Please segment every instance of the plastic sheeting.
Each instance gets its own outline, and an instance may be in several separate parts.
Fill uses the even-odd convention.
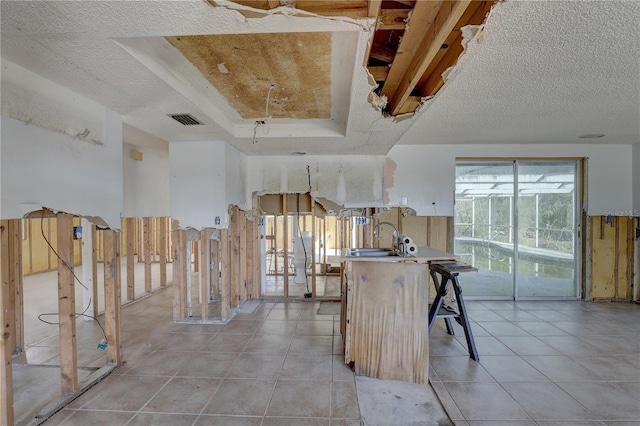
[[[345,363],[354,362],[355,374],[383,379],[404,381],[424,384],[428,382],[429,359],[428,302],[429,284],[428,265],[415,263],[391,263],[363,262],[353,261],[348,295],[345,358]]]

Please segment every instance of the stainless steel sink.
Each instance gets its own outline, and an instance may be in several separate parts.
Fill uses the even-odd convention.
[[[350,248],[348,252],[348,256],[359,257],[380,257],[395,256],[399,256],[397,252],[392,249],[388,248]]]

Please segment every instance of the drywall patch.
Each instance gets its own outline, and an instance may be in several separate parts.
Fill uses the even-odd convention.
[[[397,167],[397,163],[390,158],[386,157],[383,166],[383,203],[386,205],[390,203],[390,199],[388,190],[394,187],[395,173]]]

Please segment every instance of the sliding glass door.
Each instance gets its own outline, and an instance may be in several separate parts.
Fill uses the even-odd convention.
[[[460,161],[456,169],[455,241],[455,251],[463,260],[479,268],[479,274],[465,274],[460,276],[465,295],[489,298],[578,298],[577,239],[578,216],[577,199],[577,179],[578,173],[576,161],[494,161],[490,162]]]

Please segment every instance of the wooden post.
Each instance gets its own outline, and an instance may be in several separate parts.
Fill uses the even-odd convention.
[[[98,290],[97,268],[98,258],[98,235],[96,225],[91,224],[92,246],[92,272],[93,294],[93,316],[96,317],[99,315],[98,297],[99,299]]]
[[[261,288],[261,278],[262,280],[261,267],[262,262],[261,253],[261,230],[260,226],[261,214],[258,195],[253,195],[252,199],[253,211],[253,216],[254,220],[251,222],[252,234],[249,238],[252,249],[252,272],[249,273],[252,275],[252,298],[256,300],[260,298]]]
[[[220,232],[219,251],[220,265],[220,292],[221,314],[221,320],[225,321],[228,319],[230,311],[230,295],[229,264],[229,232],[225,229],[221,229]]]
[[[157,262],[158,260],[159,235],[159,231],[158,218],[153,216],[152,221],[153,236],[152,238],[153,262]]]
[[[59,257],[58,262],[58,296],[60,351],[61,389],[62,393],[75,393],[78,389],[77,360],[76,341],[75,279],[72,271],[74,258],[73,247],[73,216],[65,213],[57,213],[57,252]]]
[[[168,262],[173,262],[173,246],[172,239],[168,237],[167,244],[167,256]],[[172,222],[170,217],[166,217],[166,227],[167,225],[166,232],[165,230],[167,236],[171,235],[172,229]]]
[[[238,306],[239,298],[239,218],[240,215],[238,206],[234,206],[232,210],[232,217],[229,232],[231,248],[231,252],[229,261],[230,263],[230,283],[231,287],[230,298],[230,306],[234,307]]]
[[[212,299],[216,299],[219,295],[219,291],[220,275],[218,264],[219,260],[218,261],[219,240],[209,240],[209,250],[210,257],[209,259],[211,267],[210,278],[210,288],[209,292]]]
[[[168,223],[167,217],[160,217],[160,237],[159,241],[160,247],[159,249],[160,253],[160,286],[166,286],[167,282],[167,221]]]
[[[125,218],[126,228],[126,248],[127,246],[126,255],[127,281],[127,301],[135,300],[135,278],[134,255],[134,240],[135,218]]]
[[[209,248],[206,229],[202,229],[200,233],[200,242],[199,246],[200,250],[201,265],[200,272],[201,308],[201,317],[203,321],[208,319],[209,289],[210,268],[208,266],[208,246]]]
[[[327,255],[326,253],[328,244],[327,237],[327,217],[326,215],[322,217],[322,258],[321,256],[322,262],[324,274],[323,274],[326,278],[327,274]]]
[[[181,229],[172,231],[172,239],[174,251],[173,255],[174,261],[173,273],[174,277],[173,281],[174,285],[175,293],[173,309],[173,316],[174,320],[183,320],[186,318],[187,300],[187,277],[189,266],[187,255],[187,246],[188,242],[186,238],[186,232]]]
[[[144,241],[143,222],[143,218],[139,218],[136,220],[137,228],[137,247],[138,263],[144,263],[145,256],[144,249]]]
[[[151,261],[152,260],[151,245],[151,217],[143,217],[143,247],[144,259],[145,269],[144,267],[145,275],[145,292],[150,293],[152,289]]]
[[[288,217],[287,198],[287,194],[283,194],[283,263],[284,263],[283,267],[284,275],[283,279],[284,287],[284,295],[285,299],[288,298],[289,284],[289,261],[288,250],[289,246]]]
[[[0,424],[5,425],[14,425],[13,392],[12,359],[13,347],[11,343],[14,337],[14,331],[15,323],[11,321],[11,316],[10,314],[14,307],[11,303],[11,280],[9,256],[9,221],[3,219],[0,224],[0,325],[3,331],[0,334]]]
[[[22,256],[22,219],[14,219],[8,221],[9,231],[9,268],[12,306],[13,306],[11,318],[14,329],[14,333],[12,337],[13,354],[18,354],[24,352],[24,308],[23,285]]]
[[[118,364],[122,362],[121,334],[121,279],[119,272],[120,254],[120,235],[116,231],[110,230],[103,231],[104,241],[104,281],[105,303],[105,331],[108,345],[107,350],[107,362]]]
[[[310,250],[311,254],[311,265],[312,273],[311,277],[312,281],[312,300],[315,300],[316,296],[316,256],[315,252],[316,232],[316,227],[315,204],[315,200],[311,197],[311,246]]]
[[[93,268],[93,238],[92,225],[87,219],[83,218],[81,220],[82,231],[81,250],[82,257],[82,281],[84,285],[82,292],[83,292],[83,303],[82,312],[93,312],[94,308],[95,294],[93,282],[94,273]],[[86,316],[81,318],[86,321],[92,321],[92,318]]]
[[[199,251],[198,246],[198,241],[192,241],[191,244],[191,252],[194,253],[193,260],[193,272],[198,272],[200,271],[199,262],[200,259],[198,255]]]
[[[247,269],[248,271],[247,262],[248,262],[247,255],[247,220],[245,212],[241,210],[238,211],[239,219],[239,270],[240,294],[240,300],[247,300],[248,291],[247,290]]]

